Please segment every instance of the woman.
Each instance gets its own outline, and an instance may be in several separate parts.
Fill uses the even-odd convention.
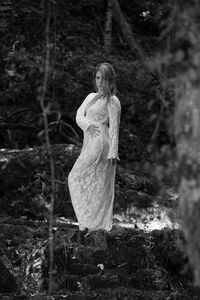
[[[109,231],[112,227],[114,192],[114,187],[116,164],[118,157],[118,140],[121,106],[116,94],[115,73],[113,67],[108,63],[102,63],[97,66],[95,72],[94,81],[97,93],[90,93],[83,102],[77,111],[76,120],[77,123],[84,133],[84,137],[82,150],[68,177],[68,182],[72,203],[79,225],[79,229],[92,231],[102,229]]]

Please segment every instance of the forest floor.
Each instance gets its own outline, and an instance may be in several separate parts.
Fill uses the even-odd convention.
[[[184,251],[184,239],[181,227],[181,221],[178,206],[178,194],[174,186],[165,186],[165,194],[160,195],[157,186],[153,180],[142,174],[127,171],[121,164],[117,166],[116,189],[116,199],[114,209],[114,225],[111,232],[97,231],[88,235],[80,234],[69,199],[68,189],[64,183],[67,175],[81,149],[71,145],[55,145],[54,153],[56,177],[59,181],[56,188],[55,214],[53,228],[54,254],[53,279],[51,283],[53,299],[108,299],[113,300],[121,299],[190,300],[200,300],[200,292],[197,288],[193,287],[191,271]],[[48,272],[49,268],[49,231],[47,218],[48,214],[49,172],[48,156],[43,147],[18,151],[1,151],[0,194],[1,213],[0,218],[0,299],[50,299],[47,295],[49,280]]]

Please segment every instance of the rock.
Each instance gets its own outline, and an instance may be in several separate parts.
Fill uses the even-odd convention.
[[[78,247],[75,255],[76,259],[79,263],[83,263],[95,265],[102,264],[108,269],[114,269],[121,265],[126,264],[131,271],[134,271],[140,268],[147,267],[151,258],[148,247],[151,245],[151,240],[148,235],[142,232],[138,232],[137,230],[128,230],[118,231],[118,235],[114,230],[110,232],[105,232],[100,230],[90,234],[84,238],[83,244]]]
[[[191,281],[187,281],[183,284],[182,278],[176,274],[176,269],[170,268],[171,264],[168,265],[167,271],[163,265],[165,253],[163,249],[168,247],[168,241],[176,245],[176,240],[179,232],[163,230],[148,233],[140,230],[115,227],[110,232],[98,231],[92,233],[85,237],[83,243],[78,243],[78,230],[65,224],[65,227],[58,228],[54,232],[54,260],[53,287],[56,292],[67,289],[67,293],[80,293],[86,295],[88,291],[94,292],[101,291],[102,296],[107,289],[113,296],[104,299],[125,299],[122,296],[118,297],[115,293],[119,287],[127,287],[133,296],[126,299],[149,299],[150,291],[153,295],[157,295],[157,300],[166,299],[166,295],[172,296],[163,292],[166,291],[181,289],[188,292],[188,287],[191,287]],[[49,250],[47,246],[44,252],[45,258],[42,259],[42,267],[43,289],[48,290],[49,254]],[[18,229],[17,225],[18,235],[26,238],[22,231]],[[123,292],[118,290],[119,295],[127,295],[127,291]],[[49,231],[41,230],[46,237]],[[41,260],[42,253],[38,253]],[[8,237],[12,238],[8,231]],[[25,279],[25,273],[21,276]],[[95,299],[103,299],[99,296]],[[168,298],[171,299],[182,299],[180,298]],[[155,293],[160,290],[160,294]],[[32,265],[31,260],[28,264]],[[32,238],[36,235],[32,234]],[[140,294],[141,289],[143,293]]]

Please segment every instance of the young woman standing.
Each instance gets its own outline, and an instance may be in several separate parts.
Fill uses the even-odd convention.
[[[95,70],[94,79],[95,87],[98,93],[90,93],[83,102],[77,111],[76,120],[77,123],[84,133],[84,137],[82,150],[68,177],[68,184],[72,203],[79,225],[79,229],[92,231],[102,229],[109,231],[112,227],[114,194],[114,188],[116,164],[118,157],[119,126],[120,122],[121,106],[119,100],[116,96],[116,77],[113,67],[108,63],[102,63],[97,66]]]

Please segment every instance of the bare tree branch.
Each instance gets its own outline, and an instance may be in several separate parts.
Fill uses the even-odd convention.
[[[143,59],[145,58],[145,54],[143,50],[139,44],[137,42],[133,35],[133,33],[130,26],[126,20],[122,12],[119,4],[117,0],[113,0],[114,2],[113,12],[113,16],[115,20],[119,25],[121,29],[123,36],[133,53],[135,53],[136,54],[138,58]]]
[[[28,108],[21,108],[11,113],[5,118],[4,117],[3,122],[6,122],[7,121],[12,117],[17,114],[22,112],[27,111],[30,109]]]
[[[70,128],[70,129],[74,134],[79,141],[79,135],[78,134],[73,127],[69,124],[62,120],[61,121],[61,128],[63,128],[63,125],[69,128]]]
[[[20,129],[27,130],[31,130],[36,132],[39,130],[36,127],[27,125],[25,124],[11,123],[5,124],[7,123],[2,123],[4,124],[0,124],[0,129],[5,129],[16,130]]]
[[[49,286],[48,293],[50,297],[52,293],[53,271],[53,212],[54,208],[55,190],[55,171],[53,155],[51,147],[48,126],[48,120],[47,116],[50,110],[50,105],[45,106],[45,99],[49,74],[50,66],[50,21],[51,11],[50,0],[47,0],[46,5],[47,3],[47,9],[46,24],[45,31],[46,49],[45,66],[44,77],[41,96],[40,103],[42,109],[44,122],[45,132],[45,136],[46,144],[49,156],[50,163],[51,177],[51,199],[49,209],[49,251],[50,259],[49,282]]]

